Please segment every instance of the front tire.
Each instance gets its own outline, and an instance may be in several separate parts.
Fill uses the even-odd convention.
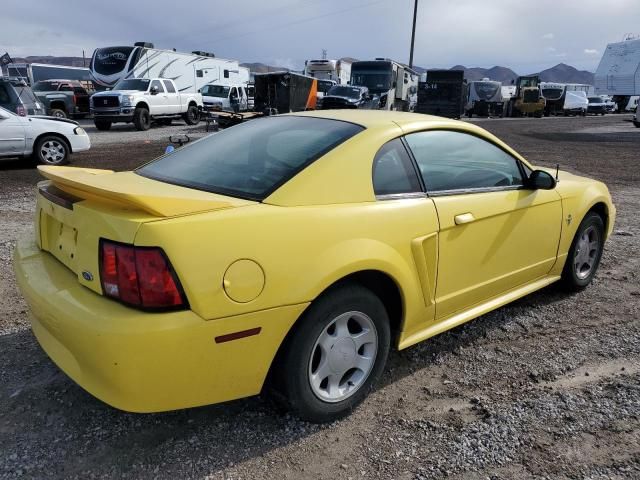
[[[53,108],[55,109],[51,109],[50,114],[50,116],[57,118],[66,119],[67,117],[67,115],[65,111],[61,109]]]
[[[359,284],[349,283],[335,288],[324,294],[311,305],[297,324],[276,366],[274,386],[285,400],[288,407],[304,420],[316,423],[330,422],[346,416],[366,397],[383,372],[390,348],[390,331],[388,314],[381,300],[372,292]]]
[[[44,165],[60,166],[68,163],[70,154],[70,149],[66,141],[60,137],[52,135],[47,135],[38,140],[34,147],[33,156],[35,161]]]
[[[97,130],[102,131],[107,131],[111,129],[112,123],[111,121],[103,120],[94,120],[94,124]]]
[[[591,282],[595,275],[599,265],[603,250],[605,229],[603,220],[601,216],[594,212],[590,212],[585,217],[579,226],[569,251],[562,274],[562,281],[565,287],[571,291],[579,291],[587,287]]]
[[[151,126],[151,117],[148,109],[141,107],[137,107],[134,112],[133,121],[136,129],[140,131],[144,131],[148,130]]]

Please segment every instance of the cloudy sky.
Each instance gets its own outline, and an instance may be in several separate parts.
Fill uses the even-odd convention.
[[[358,58],[388,57],[408,62],[414,0],[210,0],[100,1],[2,0],[2,20],[0,24],[0,55],[6,50],[13,56],[42,55],[64,55],[81,56],[83,48],[89,57],[96,47],[128,45],[136,41],[149,41],[161,48],[175,48],[181,51],[202,50],[214,52],[218,56],[248,62],[255,61],[301,69],[305,59],[320,57],[322,49],[327,49],[329,58],[348,56]],[[419,0],[414,64],[426,67],[449,67],[455,65],[490,67],[496,65],[512,67],[517,73],[530,73],[564,62],[582,69],[594,70],[607,43],[621,40],[625,33],[640,33],[640,0]]]

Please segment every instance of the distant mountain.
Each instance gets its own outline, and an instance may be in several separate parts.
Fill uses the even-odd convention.
[[[504,85],[508,85],[518,77],[518,74],[509,68],[500,66],[495,66],[490,68],[472,67],[468,68],[461,65],[457,65],[451,68],[453,70],[464,70],[465,74],[465,78],[469,81],[480,80],[484,78],[489,78],[489,79],[502,82]]]
[[[573,83],[593,85],[594,83],[594,73],[587,71],[580,71],[573,67],[563,63],[561,63],[553,67],[542,71],[539,74],[542,81],[564,83]]]

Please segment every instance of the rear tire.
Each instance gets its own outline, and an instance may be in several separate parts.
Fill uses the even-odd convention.
[[[387,312],[382,302],[373,292],[355,282],[335,287],[313,302],[298,322],[274,365],[272,386],[278,394],[276,398],[282,401],[302,419],[316,423],[330,422],[348,415],[370,392],[382,373],[389,353],[391,336]]]
[[[134,112],[133,121],[136,129],[140,131],[144,131],[148,130],[151,126],[151,117],[148,109],[141,107],[137,107]]]
[[[61,109],[60,109],[55,108],[50,110],[50,116],[57,118],[66,119],[67,117],[67,115],[65,111]]]
[[[198,109],[195,105],[191,105],[190,107],[189,105],[187,112],[183,115],[184,120],[187,125],[196,125],[199,123],[200,119],[200,113]]]
[[[33,159],[40,164],[56,166],[63,165],[69,162],[70,148],[66,141],[61,137],[54,135],[46,135],[38,140],[34,146],[33,155]]]
[[[107,131],[111,129],[112,123],[111,121],[103,120],[94,120],[94,124],[97,130],[102,131]]]
[[[587,287],[591,282],[596,273],[601,259],[604,243],[605,228],[603,220],[601,216],[594,212],[589,212],[582,221],[577,230],[571,246],[568,253],[562,275],[562,282],[566,289],[570,291],[579,291]]]

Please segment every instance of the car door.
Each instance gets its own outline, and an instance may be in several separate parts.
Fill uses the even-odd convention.
[[[21,155],[25,153],[26,145],[26,132],[23,121],[18,116],[11,113],[4,109],[0,108],[0,156],[4,156]]]
[[[163,80],[166,92],[167,104],[167,112],[174,114],[180,113],[179,94],[177,93],[174,85],[171,80]]]
[[[167,113],[168,105],[168,101],[166,93],[164,88],[162,84],[159,80],[153,80],[149,87],[149,94],[147,98],[150,106],[150,113],[153,115],[161,115]],[[155,86],[157,90],[155,94],[151,93]]]
[[[562,221],[562,211],[559,193],[554,190],[533,190],[525,186],[529,170],[524,164],[497,145],[485,139],[461,131],[435,130],[408,134],[406,140],[417,162],[427,193],[434,202],[439,218],[438,253],[438,271],[436,291],[436,318],[441,319],[505,293],[509,290],[548,274],[556,260]]]

